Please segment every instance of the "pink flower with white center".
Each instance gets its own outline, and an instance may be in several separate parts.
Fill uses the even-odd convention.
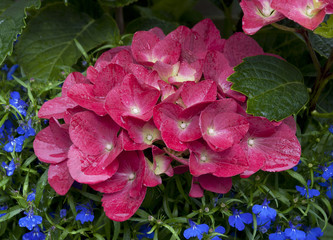
[[[242,25],[244,32],[251,35],[257,32],[261,28],[266,25],[276,22],[284,18],[284,15],[283,15],[272,8],[271,5],[272,0],[243,0],[239,3],[244,13],[242,21]]]
[[[143,84],[139,84],[136,78],[132,74],[128,74],[123,80],[122,85],[116,88],[109,92],[106,98],[105,107],[107,112],[118,125],[126,129],[126,123],[122,117],[131,116],[140,119],[144,121],[148,121],[152,117],[153,109],[161,93],[156,89],[147,85]]]
[[[330,7],[332,4],[327,1],[321,0],[299,0],[295,1],[291,0],[272,0],[271,5],[272,8],[286,16],[288,18],[296,22],[306,28],[313,30],[322,22],[326,14],[326,6]]]

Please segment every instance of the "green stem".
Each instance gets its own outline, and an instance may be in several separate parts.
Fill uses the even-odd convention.
[[[120,33],[121,34],[123,34],[124,30],[124,24],[123,9],[122,7],[117,7],[119,8],[116,8],[115,16],[116,20]]]
[[[311,115],[315,117],[326,118],[333,118],[333,112],[327,113],[320,113],[315,110],[311,112]]]
[[[316,69],[318,78],[321,74],[322,73],[321,68],[320,62],[319,61],[316,55],[309,38],[307,30],[303,29],[300,33],[303,37],[305,41],[310,54],[312,60]]]
[[[276,23],[272,23],[271,25],[276,28],[284,31],[293,32],[297,32],[298,30],[294,28],[292,28],[282,25]]]

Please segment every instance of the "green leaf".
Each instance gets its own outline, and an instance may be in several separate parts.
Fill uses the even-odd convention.
[[[304,186],[307,188],[308,187],[306,182],[302,175],[301,175],[298,173],[292,170],[286,170],[288,171],[284,171],[286,172],[292,177],[302,184]]]
[[[23,208],[19,208],[21,207],[17,205],[8,209],[7,214],[1,217],[0,218],[0,222],[3,222],[10,219],[24,210]]]
[[[312,33],[314,32],[309,31],[309,39],[314,49],[322,56],[326,58],[328,58],[333,48],[333,38],[326,38],[319,35]]]
[[[40,178],[37,183],[36,191],[35,204],[38,207],[40,201],[42,197],[45,186],[48,184],[48,171],[46,170]]]
[[[314,33],[318,34],[326,38],[333,38],[333,15],[330,15],[330,16],[326,24],[325,22],[321,23],[320,27],[319,27],[314,30]]]
[[[40,0],[26,0],[22,1],[11,1],[11,4],[9,5],[8,1],[4,1],[0,6],[7,7],[5,11],[1,13],[0,18],[0,66],[7,56],[12,54],[13,50],[13,44],[16,39],[18,34],[21,34],[23,29],[26,25],[25,20],[27,16],[26,11],[30,8],[34,8],[38,9],[41,4]]]
[[[28,77],[33,77],[37,81],[47,82],[57,80],[60,76],[62,66],[73,66],[82,55],[82,54],[75,41],[79,43],[86,52],[87,52],[103,44],[114,44],[119,42],[119,31],[115,22],[112,17],[105,15],[101,18],[96,20],[85,14],[81,13],[70,7],[66,7],[62,4],[53,4],[43,9],[29,24],[26,30],[21,36],[20,41],[17,45],[17,51],[19,63]]]
[[[101,3],[108,6],[113,7],[121,7],[126,6],[139,0],[100,0]]]
[[[140,17],[130,22],[126,27],[126,32],[129,33],[133,33],[140,30],[148,30],[154,27],[158,27],[162,29],[165,34],[166,34],[174,30],[178,25],[174,23],[163,20],[153,17]]]
[[[297,68],[283,60],[270,56],[261,56],[248,57],[239,65],[234,68],[235,72],[227,80],[233,83],[231,89],[243,93],[248,97],[247,106],[247,113],[257,116],[262,116],[272,120],[279,121],[297,112],[307,103],[309,96],[306,87],[303,82],[303,77],[301,73]]]
[[[323,236],[319,239],[324,240],[329,240],[333,239],[333,225],[330,224],[329,223],[324,231],[324,232]]]

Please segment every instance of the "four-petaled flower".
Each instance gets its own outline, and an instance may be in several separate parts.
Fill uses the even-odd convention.
[[[206,224],[200,224],[198,225],[194,223],[190,218],[189,220],[190,228],[186,229],[183,234],[186,239],[190,239],[192,237],[196,237],[200,240],[202,239],[203,235],[203,233],[208,233],[209,229],[209,226]]]
[[[229,218],[228,220],[230,225],[237,228],[239,231],[243,231],[245,227],[244,222],[245,224],[249,224],[253,222],[252,214],[248,213],[243,213],[241,214],[239,210],[237,210],[237,209],[233,211],[233,215],[229,216]]]

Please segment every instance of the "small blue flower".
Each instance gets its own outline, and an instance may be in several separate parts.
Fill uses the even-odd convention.
[[[300,165],[302,163],[300,159],[298,163],[295,167],[291,168],[295,171],[299,170],[298,169],[298,165]]]
[[[76,206],[76,210],[78,213],[76,217],[76,221],[81,221],[81,225],[82,224],[86,222],[92,222],[94,220],[94,216],[93,211],[89,203],[85,205],[80,205]]]
[[[15,152],[21,152],[24,142],[25,138],[24,136],[20,136],[16,138],[13,138],[13,136],[9,136],[9,142],[2,148],[7,152],[13,152],[15,149]]]
[[[286,239],[285,234],[286,233],[282,232],[280,226],[279,227],[278,225],[277,230],[276,232],[269,235],[269,240],[284,240]]]
[[[320,194],[320,192],[319,191],[315,189],[311,189],[309,188],[307,192],[307,189],[305,187],[297,186],[296,185],[296,190],[299,191],[302,196],[306,196],[307,199],[311,198],[315,196],[319,196]],[[310,180],[308,180],[307,185],[310,186]]]
[[[272,208],[271,208],[267,205],[271,202],[266,200],[268,199],[265,199],[262,205],[257,205],[257,204],[252,207],[252,212],[257,215],[261,217],[261,219],[269,219],[273,221],[274,221],[277,214],[276,210]]]
[[[7,74],[7,80],[13,80],[14,79],[12,75],[13,75],[16,70],[19,66],[20,65],[16,64],[12,66],[9,70]]]
[[[26,233],[22,236],[22,240],[44,240],[46,238],[45,234],[41,232],[39,227],[37,225],[31,232],[27,233]]]
[[[7,64],[4,64],[2,68],[1,69],[2,71],[6,71],[7,72],[9,70]]]
[[[30,118],[27,124],[23,124],[17,128],[17,130],[18,134],[22,135],[26,138],[30,137],[31,136],[35,136],[36,132],[35,132],[34,128],[32,128],[31,124],[31,120]]]
[[[200,240],[202,239],[203,235],[203,233],[208,233],[209,229],[209,226],[206,224],[202,224],[198,225],[194,223],[190,218],[189,220],[190,228],[186,229],[183,234],[186,239],[190,239],[192,237],[196,237]]]
[[[333,125],[330,125],[329,129],[328,129],[330,133],[332,133],[333,135]]]
[[[19,220],[19,226],[22,227],[27,227],[30,231],[37,225],[42,223],[42,217],[37,215],[34,215],[34,213],[31,209],[29,212],[24,212],[25,216],[26,214],[27,216],[20,219]]]
[[[225,232],[225,228],[223,226],[219,226],[215,228],[214,232],[217,233],[224,234]],[[221,240],[221,237],[217,236],[213,236],[215,237],[211,238],[211,240]]]
[[[148,231],[149,233],[151,231],[151,227],[147,224],[140,226],[139,233],[137,235],[138,240],[141,240],[143,238],[153,239],[154,237],[154,232],[148,234]]]
[[[258,228],[260,232],[265,233],[267,232],[271,225],[271,219],[267,218],[264,218],[259,215],[256,215],[257,223]]]
[[[329,199],[333,199],[332,194],[332,188],[330,185],[327,189],[326,194]]]
[[[252,214],[248,213],[246,213],[240,214],[240,211],[238,210],[234,210],[233,215],[229,216],[228,220],[230,225],[237,228],[239,231],[243,231],[245,227],[244,223],[248,224],[252,223],[253,219],[252,218]]]
[[[306,239],[306,235],[304,231],[298,230],[297,228],[301,226],[300,224],[296,225],[294,225],[290,222],[289,221],[290,228],[285,229],[285,235],[286,237],[291,239],[292,240],[304,240]]]
[[[62,218],[66,217],[67,213],[67,210],[65,209],[61,209],[60,212],[60,218]]]
[[[8,206],[0,206],[0,209],[1,211],[9,209],[8,208]],[[1,213],[0,216],[1,217],[7,214],[8,213]]]
[[[10,93],[10,95],[9,104],[16,108],[22,116],[26,116],[26,109],[27,105],[20,97],[20,96],[19,92],[15,91],[14,91]]]
[[[323,168],[323,172],[322,177],[326,180],[327,180],[333,176],[333,164],[331,164],[327,167],[325,167]]]
[[[4,162],[2,162],[2,166],[6,171],[6,175],[8,176],[12,176],[16,167],[14,160],[13,158],[10,163],[8,165]]]
[[[305,229],[306,233],[306,240],[319,240],[317,239],[323,235],[323,234],[322,230],[318,227],[314,228],[312,228],[309,227]]]
[[[28,193],[27,200],[27,201],[31,202],[35,200],[36,193],[36,189],[32,189],[33,192],[29,194]]]

